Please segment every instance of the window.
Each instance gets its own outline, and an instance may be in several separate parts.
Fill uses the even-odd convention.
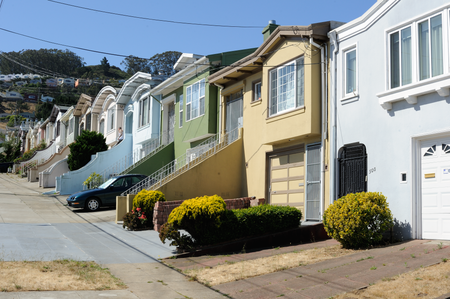
[[[74,118],[71,118],[69,121],[69,134],[72,134],[73,133],[74,123]]]
[[[189,121],[200,116],[204,114],[205,110],[205,79],[203,79],[195,83],[190,86],[186,88],[186,121]]]
[[[351,49],[345,52],[345,95],[348,96],[356,95],[357,89],[357,63],[356,48]]]
[[[261,81],[257,82],[256,81],[253,85],[253,97],[252,101],[257,101],[261,100]]]
[[[179,127],[181,128],[183,125],[183,107],[184,103],[183,99],[183,95],[181,94],[179,97]]]
[[[112,107],[110,110],[109,108],[108,115],[108,131],[114,129],[115,113],[114,109]]]
[[[390,80],[391,88],[393,88],[412,83],[412,54],[411,31],[411,27],[409,26],[401,30],[395,32],[391,34],[389,39],[390,45]]]
[[[91,130],[91,113],[90,113],[86,115],[86,130],[89,131]]]
[[[270,85],[270,93],[269,114],[270,116],[300,107],[304,105],[304,66],[303,57],[270,71],[269,75]]]
[[[142,99],[139,104],[139,127],[141,127],[147,125],[149,122],[149,97]]]
[[[104,130],[105,132],[104,128],[104,124],[105,122],[103,118],[100,122],[100,127],[99,125],[100,129],[99,127],[99,132],[104,135],[105,134]]]
[[[425,157],[428,156],[434,156],[436,151],[436,145],[431,146],[427,151],[426,151],[424,155]]]
[[[442,32],[442,17],[440,14],[418,23],[418,40],[419,62],[419,78],[422,80],[439,75],[443,73],[443,55]]]

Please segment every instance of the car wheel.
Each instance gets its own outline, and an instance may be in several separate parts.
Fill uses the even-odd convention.
[[[86,203],[85,209],[89,211],[95,211],[99,209],[100,205],[101,205],[99,200],[96,198],[89,198]]]

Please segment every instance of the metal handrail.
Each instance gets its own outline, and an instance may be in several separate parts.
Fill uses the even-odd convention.
[[[121,196],[125,196],[129,194],[136,194],[144,189],[151,190],[157,189],[173,178],[185,172],[191,168],[201,163],[201,162],[214,155],[219,151],[235,141],[239,139],[239,127],[221,136],[218,134],[214,135],[195,147],[186,151],[186,153],[174,160],[164,166],[131,188],[122,193]]]

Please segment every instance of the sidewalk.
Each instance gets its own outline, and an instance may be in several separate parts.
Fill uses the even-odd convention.
[[[128,286],[128,290],[112,291],[31,292],[4,293],[0,291],[0,299],[8,298],[95,298],[99,297],[176,299],[180,298],[247,298],[275,298],[279,296],[283,298],[326,298],[365,287],[384,278],[415,270],[421,266],[426,267],[441,262],[443,257],[450,259],[450,242],[443,242],[444,246],[439,246],[440,241],[412,240],[386,247],[373,249],[318,263],[215,286],[210,288],[189,279],[184,275],[158,262],[114,262],[102,263],[102,267],[108,267],[113,275],[119,278]],[[51,220],[76,225],[90,223],[105,230],[111,226],[111,230],[107,235],[112,235],[131,246],[136,242],[125,238],[126,232],[115,233],[109,218],[115,210],[107,210],[96,213],[83,213],[81,217],[61,205],[66,196],[57,197],[58,201],[54,200],[54,210],[49,214],[39,212],[37,201],[51,199],[40,195],[43,191],[36,183],[27,183],[25,179],[13,178],[11,182],[22,188],[20,192],[8,186],[8,190],[2,188],[3,195],[0,202],[4,199],[7,192],[16,193],[29,208],[28,214],[34,221]],[[339,243],[333,240],[327,240],[318,242],[223,256],[219,255],[181,258],[167,260],[171,265],[181,270],[205,267],[213,267],[226,261],[238,262],[290,252],[335,245]],[[0,216],[6,224],[12,215],[5,215],[0,212]],[[448,298],[449,293],[438,298]],[[0,181],[5,176],[0,173]],[[361,260],[370,256],[374,258]],[[376,266],[376,270],[369,269]]]

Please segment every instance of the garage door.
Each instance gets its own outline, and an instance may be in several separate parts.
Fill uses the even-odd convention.
[[[441,239],[450,240],[450,138],[437,140],[422,142],[421,150],[422,164],[422,231],[422,237],[425,239]]]
[[[289,153],[285,153],[278,155],[274,155],[270,157],[270,181],[269,192],[270,196],[269,200],[270,204],[277,205],[285,205],[294,206],[302,210],[302,214],[304,215],[304,202],[305,198],[304,194],[305,178],[304,150],[298,151]]]

